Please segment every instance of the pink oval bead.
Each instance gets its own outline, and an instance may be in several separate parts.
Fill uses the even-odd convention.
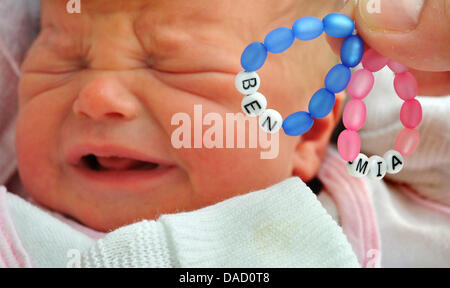
[[[385,57],[381,55],[373,49],[368,49],[364,54],[362,60],[362,64],[364,68],[372,72],[376,72],[380,70],[387,65],[387,64],[389,60]]]
[[[348,95],[354,99],[362,99],[366,97],[371,91],[374,85],[374,77],[372,73],[368,70],[364,69],[360,69],[353,74],[347,88]]]
[[[392,60],[389,60],[387,65],[394,73],[399,74],[406,72],[408,72],[408,67],[404,66],[404,65]]]
[[[420,102],[415,99],[413,99],[403,103],[400,113],[400,119],[403,124],[406,128],[413,128],[417,127],[420,123],[422,119],[422,108]]]
[[[405,128],[397,135],[395,149],[396,150],[401,153],[404,157],[406,157],[410,155],[415,151],[419,144],[420,140],[420,135],[418,131],[413,129]]]
[[[409,72],[404,72],[406,73],[398,74],[396,75],[394,81],[394,86],[395,90],[400,98],[406,101],[409,100],[413,99],[417,96],[418,90],[418,85],[416,80],[414,76]]]
[[[343,115],[343,123],[346,128],[351,130],[356,131],[360,130],[363,126],[366,120],[366,107],[364,102],[360,100],[356,99],[353,99],[348,102],[345,107]]]
[[[343,159],[348,162],[352,161],[359,155],[361,143],[360,138],[357,132],[350,130],[347,129],[340,133],[337,143],[338,149],[338,151]]]

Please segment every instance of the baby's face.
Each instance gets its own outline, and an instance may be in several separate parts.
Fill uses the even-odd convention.
[[[23,76],[20,83],[20,111],[17,125],[16,142],[20,173],[27,191],[40,203],[52,209],[72,216],[94,229],[105,231],[143,219],[155,219],[159,214],[197,209],[239,194],[266,187],[295,174],[309,180],[317,170],[315,157],[301,157],[302,139],[279,134],[279,152],[276,158],[269,160],[260,158],[262,148],[228,149],[189,148],[175,149],[171,142],[172,133],[178,127],[171,124],[172,115],[183,112],[191,116],[192,139],[194,136],[194,104],[202,105],[203,115],[212,111],[225,117],[225,113],[239,113],[242,96],[234,89],[234,77],[240,70],[240,55],[247,44],[262,39],[267,32],[281,26],[290,26],[296,18],[308,15],[322,16],[334,8],[329,1],[241,1],[182,0],[164,1],[81,1],[81,14],[66,13],[66,0],[42,0],[42,27],[40,35],[31,48],[23,64]],[[282,55],[271,55],[259,73],[262,80],[260,91],[267,97],[270,107],[279,111],[283,117],[306,108],[309,98],[322,84],[325,73],[333,64],[333,57],[323,38],[307,44],[296,44]],[[320,128],[305,138],[327,142],[332,127]]]

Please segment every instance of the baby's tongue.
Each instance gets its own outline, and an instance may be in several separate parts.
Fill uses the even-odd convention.
[[[101,157],[97,156],[97,160],[102,167],[106,169],[113,170],[125,170],[129,169],[138,165],[141,161],[131,159],[127,158],[115,157]]]

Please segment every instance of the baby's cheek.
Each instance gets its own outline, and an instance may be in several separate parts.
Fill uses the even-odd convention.
[[[60,126],[64,118],[58,97],[50,97],[50,95],[38,95],[21,105],[16,126],[16,149],[18,161],[18,166],[21,178],[27,191],[37,200],[50,206],[54,206],[56,197],[52,197],[59,185],[58,180],[62,178],[58,149]]]
[[[292,155],[290,151],[294,151],[290,144],[283,140],[279,147],[273,147],[274,159],[261,159],[262,152],[266,151],[271,148],[236,148],[229,149],[225,148],[221,149],[216,148],[210,149],[205,148],[199,149],[185,149],[179,152],[185,163],[188,163],[187,169],[190,180],[193,186],[195,200],[200,202],[205,205],[212,204],[225,199],[241,194],[265,188],[291,176],[292,172]]]

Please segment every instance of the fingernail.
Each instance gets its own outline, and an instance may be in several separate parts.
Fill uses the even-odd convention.
[[[383,30],[405,32],[416,29],[424,3],[424,0],[359,0],[359,12],[363,19],[369,27],[374,30]]]

